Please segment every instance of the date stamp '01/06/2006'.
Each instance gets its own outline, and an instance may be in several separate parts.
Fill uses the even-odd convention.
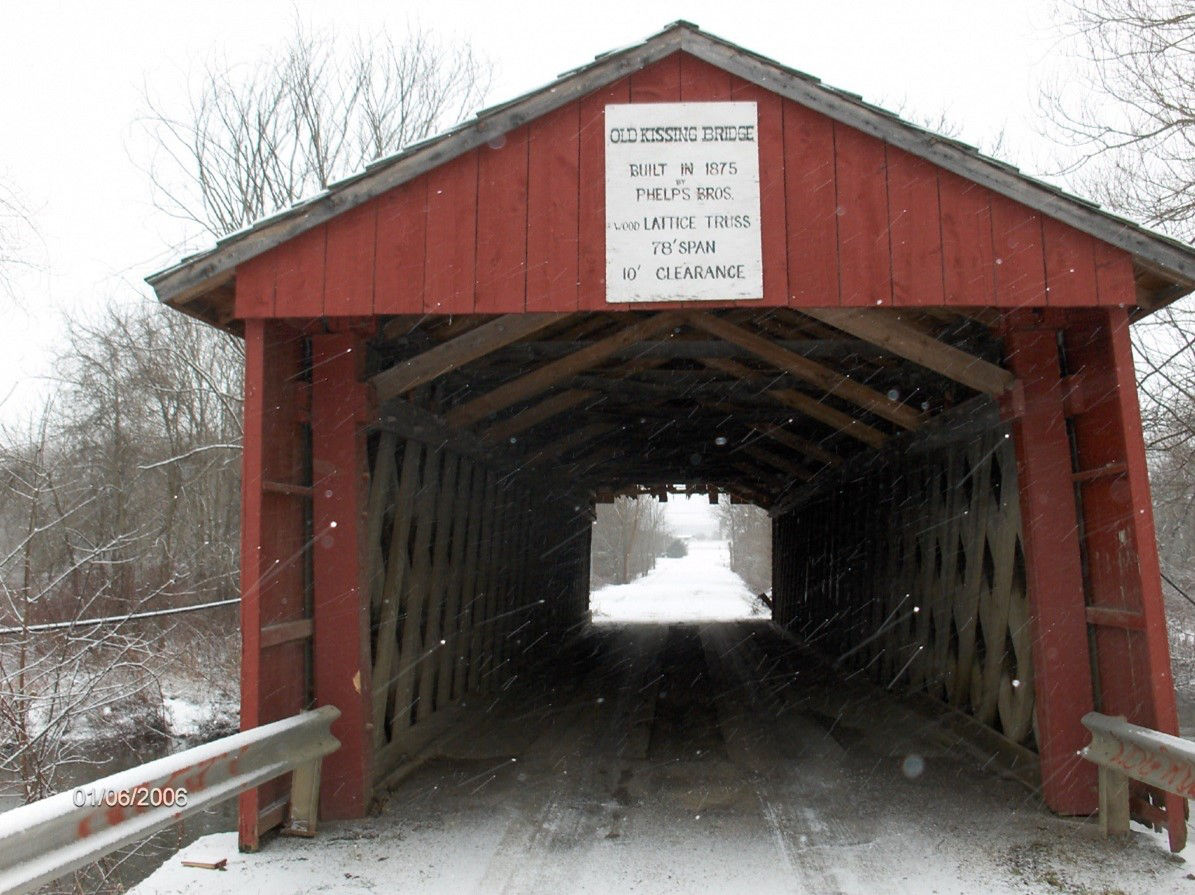
[[[73,804],[79,808],[87,807],[132,808],[186,807],[188,799],[188,792],[186,788],[161,787],[136,787],[126,790],[108,790],[93,788],[75,788],[73,795]]]

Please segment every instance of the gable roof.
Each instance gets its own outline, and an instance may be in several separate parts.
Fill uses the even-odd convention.
[[[1150,230],[1098,207],[1094,204],[1027,175],[960,142],[923,129],[854,95],[707,33],[688,22],[678,21],[640,44],[601,55],[587,65],[561,75],[556,81],[522,96],[479,112],[475,118],[446,132],[371,163],[365,170],[333,185],[321,193],[218,240],[216,246],[146,278],[160,300],[215,323],[222,316],[219,309],[231,303],[231,286],[237,265],[484,144],[500,135],[606,86],[679,50],[848,126],[864,132],[1132,254],[1138,279],[1138,300],[1144,311],[1151,311],[1195,290],[1195,247]]]

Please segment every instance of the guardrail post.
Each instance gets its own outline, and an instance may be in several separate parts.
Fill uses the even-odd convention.
[[[1130,778],[1153,788],[1153,798],[1164,794],[1166,803],[1165,819],[1171,851],[1180,852],[1186,844],[1185,823],[1179,824],[1185,817],[1186,799],[1195,797],[1195,744],[1180,737],[1128,722],[1124,716],[1112,716],[1090,711],[1081,721],[1091,734],[1091,742],[1080,752],[1081,756],[1099,768],[1099,805],[1101,830],[1107,835],[1128,833],[1131,810],[1141,812],[1140,820],[1158,826],[1159,818],[1156,806],[1130,800]]]
[[[1099,800],[1099,817],[1101,832],[1105,835],[1126,835],[1129,831],[1130,812],[1129,795],[1129,776],[1114,769],[1100,765],[1098,772]]]
[[[287,835],[309,838],[314,836],[317,828],[321,769],[322,758],[300,765],[292,773],[290,811],[287,825],[283,832]]]

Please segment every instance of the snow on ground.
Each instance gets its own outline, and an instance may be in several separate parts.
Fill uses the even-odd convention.
[[[727,542],[695,540],[688,543],[689,555],[680,559],[660,558],[652,572],[626,585],[610,585],[592,593],[590,602],[593,622],[600,624],[635,622],[719,622],[764,617],[769,613],[755,595],[751,594],[740,577],[730,570]]]
[[[1178,859],[1167,855],[1162,837],[1137,828],[1123,840],[1104,840],[1093,819],[1054,817],[1020,785],[993,773],[986,758],[962,747],[929,717],[858,677],[849,679],[798,649],[767,621],[733,623],[593,626],[577,656],[465,707],[457,727],[366,819],[323,823],[314,839],[270,838],[256,854],[238,854],[235,833],[206,836],[177,854],[133,891],[141,895],[238,895],[245,892],[316,893],[614,893],[841,893],[845,895],[1042,895],[1152,895],[1194,892],[1189,852]],[[217,862],[228,860],[222,871],[184,867],[182,860]]]

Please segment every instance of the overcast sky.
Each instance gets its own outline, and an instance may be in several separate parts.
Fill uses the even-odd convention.
[[[1038,174],[1050,159],[1035,126],[1041,85],[1061,72],[1051,0],[1012,0],[983,4],[953,0],[851,0],[847,2],[664,2],[609,0],[591,4],[454,0],[319,3],[210,0],[203,2],[69,2],[6,0],[0,47],[0,180],[14,190],[32,212],[35,233],[27,234],[23,253],[37,269],[15,272],[17,306],[0,332],[0,401],[15,383],[48,373],[46,359],[61,334],[61,315],[85,313],[111,299],[131,300],[150,295],[141,278],[179,258],[188,233],[154,208],[148,179],[141,168],[148,151],[137,126],[146,85],[166,101],[182,102],[189,79],[217,54],[235,62],[252,62],[286,37],[296,16],[312,27],[368,34],[383,24],[398,35],[413,20],[447,38],[467,38],[494,66],[491,103],[525,92],[607,50],[640,41],[678,18],[915,118],[934,119],[944,112],[963,140],[987,144],[1003,130],[1006,157]],[[37,390],[28,381],[0,407],[0,419],[26,407]]]

